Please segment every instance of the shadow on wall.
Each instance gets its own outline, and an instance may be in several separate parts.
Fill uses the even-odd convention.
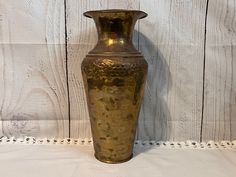
[[[140,113],[139,124],[138,126],[137,137],[138,140],[154,140],[158,141],[162,140],[164,141],[170,139],[171,127],[170,125],[171,119],[170,113],[166,102],[164,98],[167,96],[168,92],[171,87],[171,76],[168,64],[167,64],[166,60],[158,48],[158,46],[154,44],[145,36],[141,32],[135,31],[134,37],[139,37],[139,50],[143,55],[148,63],[148,73],[143,103]]]

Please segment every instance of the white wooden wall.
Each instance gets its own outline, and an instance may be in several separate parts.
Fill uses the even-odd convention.
[[[199,141],[204,140],[231,140],[236,139],[236,70],[236,11],[236,0],[39,0],[0,0],[0,135],[20,137],[24,136],[49,137],[91,137],[88,113],[80,68],[80,64],[87,53],[95,45],[97,38],[94,22],[82,16],[83,12],[94,9],[139,9],[147,12],[149,16],[136,24],[134,35],[134,41],[136,48],[142,52],[149,64],[149,70],[144,101],[141,111],[137,134],[137,139],[148,140],[185,140],[190,139]]]

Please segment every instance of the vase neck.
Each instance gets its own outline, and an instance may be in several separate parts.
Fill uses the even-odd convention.
[[[96,20],[95,22],[97,27],[98,35],[98,42],[103,43],[104,43],[109,46],[109,45],[118,44],[123,45],[124,43],[131,42],[132,40],[132,36],[134,28],[135,23],[134,19],[127,17],[128,18],[118,19],[117,17],[117,19],[106,17],[100,17],[95,19]]]
[[[146,13],[140,11],[118,10],[102,10],[98,11],[89,11],[83,14],[86,16],[94,19],[97,28],[98,36],[98,43],[94,50],[97,52],[100,52],[97,50],[110,51],[114,52],[118,51],[125,52],[129,52],[126,50],[136,51],[132,43],[132,39],[134,27],[137,20],[146,16]]]

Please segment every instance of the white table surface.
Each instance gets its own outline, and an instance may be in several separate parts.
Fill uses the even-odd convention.
[[[135,154],[133,159],[125,163],[119,164],[107,164],[100,162],[94,158],[92,145],[52,145],[48,144],[42,145],[36,144],[28,145],[30,144],[0,144],[0,177],[180,177],[184,176],[193,177],[236,177],[236,148],[228,148],[224,149],[220,148],[164,148],[156,145],[148,146],[136,145],[134,150]]]

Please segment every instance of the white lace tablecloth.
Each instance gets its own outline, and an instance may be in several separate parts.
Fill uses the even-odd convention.
[[[222,142],[218,143],[212,142],[200,144],[192,141],[182,142],[137,142],[134,149],[134,158],[125,163],[119,164],[107,164],[97,161],[94,157],[92,144],[90,140],[59,139],[55,140],[27,138],[23,140],[11,138],[2,138],[0,141],[0,177],[181,177],[185,176],[194,177],[236,177],[236,149],[235,142]]]

